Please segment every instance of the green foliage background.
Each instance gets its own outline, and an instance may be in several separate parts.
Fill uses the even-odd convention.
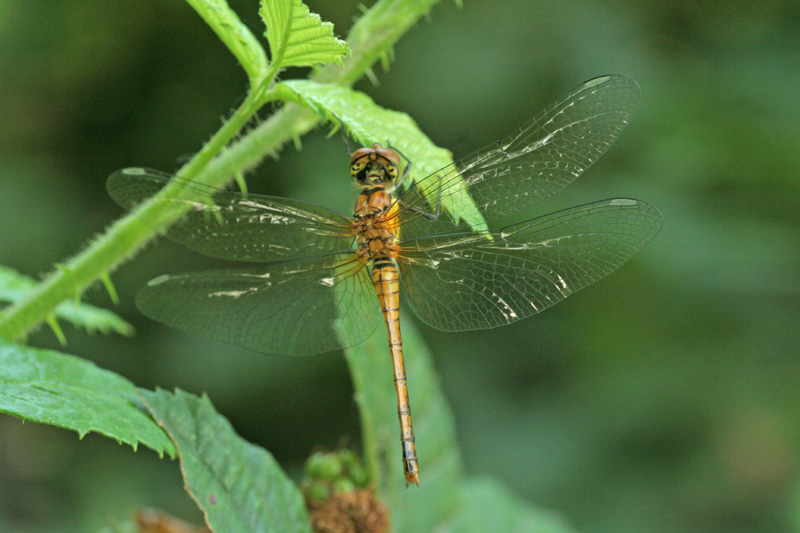
[[[499,477],[524,499],[557,511],[583,531],[800,531],[798,468],[800,430],[800,145],[796,131],[800,118],[800,15],[794,2],[726,3],[591,1],[466,1],[463,10],[446,1],[398,43],[389,72],[376,71],[378,88],[364,80],[356,85],[385,107],[409,113],[435,142],[460,156],[499,137],[577,84],[600,74],[621,73],[639,81],[643,95],[639,110],[616,146],[569,189],[537,212],[613,196],[630,196],[649,201],[664,213],[665,227],[654,243],[622,270],[543,314],[502,329],[453,335],[421,327],[455,414],[468,473]],[[225,48],[186,3],[155,0],[12,2],[0,4],[0,264],[33,276],[73,253],[121,213],[105,193],[105,177],[118,168],[140,164],[173,172],[245,95],[246,78]],[[220,264],[161,240],[113,275],[121,300],[118,312],[138,329],[136,338],[92,336],[64,325],[70,351],[143,386],[205,392],[244,438],[268,448],[292,475],[316,446],[331,448],[359,439],[359,422],[342,354],[296,359],[272,358],[177,333],[146,320],[132,306],[135,290],[157,274]],[[79,442],[74,433],[0,416],[0,531],[85,531],[124,518],[139,506],[157,506],[199,522],[199,513],[182,489],[178,467],[142,447],[138,452],[92,433]],[[301,152],[289,148],[250,175],[249,190],[319,202],[347,213],[353,200],[342,143],[322,130],[303,138]],[[352,0],[307,1],[343,37],[359,10]],[[255,0],[229,2],[256,34],[262,33]],[[43,328],[29,339],[33,346],[59,348],[53,333]],[[90,303],[108,307],[108,297],[99,285],[86,296]]]

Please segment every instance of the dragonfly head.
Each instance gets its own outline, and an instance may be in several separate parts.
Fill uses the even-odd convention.
[[[359,187],[392,186],[399,176],[400,156],[392,149],[383,147],[379,144],[375,144],[370,148],[365,147],[357,150],[351,154],[350,175]]]

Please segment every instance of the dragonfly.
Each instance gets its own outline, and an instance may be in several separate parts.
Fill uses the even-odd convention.
[[[399,318],[401,285],[406,303],[425,324],[449,332],[486,329],[510,324],[548,308],[622,266],[656,236],[662,225],[662,214],[651,205],[631,198],[610,198],[505,225],[499,223],[563,190],[611,146],[630,120],[641,94],[635,81],[617,74],[587,80],[505,137],[413,183],[406,179],[412,164],[401,157],[400,150],[378,144],[356,150],[350,156],[350,176],[360,190],[351,217],[304,201],[271,196],[239,193],[204,186],[149,169],[129,168],[112,173],[106,185],[110,195],[124,208],[131,209],[178,182],[177,192],[163,200],[186,212],[164,232],[167,237],[207,256],[259,264],[243,268],[168,274],[156,277],[137,293],[137,305],[144,314],[175,329],[269,354],[301,357],[351,347],[362,342],[383,322],[386,327],[394,372],[406,486],[419,483],[419,462],[412,425]]]

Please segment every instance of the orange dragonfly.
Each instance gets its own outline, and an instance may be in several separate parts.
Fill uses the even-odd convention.
[[[269,264],[245,268],[162,275],[152,280],[137,294],[137,305],[145,315],[180,330],[270,354],[304,356],[350,347],[364,341],[383,319],[387,327],[399,413],[406,484],[419,482],[419,468],[411,421],[399,320],[399,286],[404,288],[405,300],[423,322],[437,329],[454,332],[503,326],[544,310],[619,268],[656,236],[663,222],[659,210],[641,201],[624,197],[602,200],[493,229],[471,230],[465,220],[501,221],[565,188],[608,149],[626,126],[639,101],[639,87],[634,81],[616,74],[587,81],[551,105],[509,135],[423,179],[404,187],[408,169],[397,151],[376,145],[353,152],[349,172],[360,190],[352,217],[300,200],[225,191],[188,182],[156,171],[134,168],[117,171],[106,183],[112,198],[129,210],[178,179],[183,185],[169,200],[188,212],[165,232],[166,236],[201,253],[218,258]],[[462,218],[455,220],[450,213],[459,212]]]

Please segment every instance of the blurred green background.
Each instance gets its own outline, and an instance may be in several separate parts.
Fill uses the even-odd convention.
[[[715,532],[800,531],[800,178],[800,6],[795,2],[582,1],[466,0],[463,10],[446,0],[399,42],[390,71],[375,70],[381,85],[357,84],[383,106],[408,112],[435,142],[461,156],[500,137],[578,83],[601,74],[620,73],[638,80],[643,94],[639,110],[618,143],[574,185],[538,212],[614,196],[638,197],[660,208],[666,223],[658,239],[621,270],[545,313],[505,328],[462,334],[444,334],[421,325],[453,409],[468,473],[499,477],[526,500],[559,511],[580,531]],[[76,252],[122,212],[105,194],[104,179],[116,169],[137,164],[172,172],[212,134],[245,94],[245,76],[209,29],[184,2],[167,0],[51,0],[47,2],[0,2],[0,263],[35,277]],[[359,425],[348,374],[341,353],[298,359],[268,357],[174,332],[142,317],[132,304],[135,290],[157,274],[220,265],[162,239],[113,275],[123,303],[116,310],[138,328],[136,338],[89,336],[66,325],[68,351],[126,376],[140,386],[205,391],[242,436],[269,449],[293,476],[313,449],[359,442]],[[93,434],[80,441],[73,433],[0,415],[0,530],[18,532],[87,531],[122,520],[140,506],[155,506],[199,522],[200,514],[182,490],[178,466],[143,448],[136,452]],[[340,137],[326,138],[327,128],[304,137],[301,152],[291,146],[250,174],[250,190],[314,201],[348,213],[354,197]],[[359,11],[356,0],[306,1],[344,37]],[[229,1],[256,35],[262,32],[255,0]],[[51,332],[43,328],[29,338],[32,346],[59,348]],[[85,299],[102,307],[111,305],[103,290],[94,286]]]

